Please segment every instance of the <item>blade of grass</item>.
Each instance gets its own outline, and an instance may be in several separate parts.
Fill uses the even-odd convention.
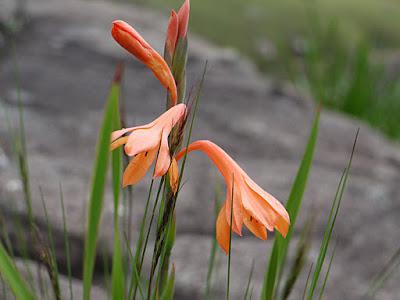
[[[25,282],[19,272],[16,268],[11,258],[7,253],[1,242],[0,245],[0,272],[2,276],[8,284],[16,297],[21,300],[31,300],[35,299],[34,295]]]
[[[130,247],[129,240],[128,236],[126,232],[123,233],[125,233],[124,235],[125,243],[127,248],[130,261],[133,266],[134,259],[133,254]],[[141,299],[145,299],[144,294],[142,288],[139,281],[139,276],[136,268],[134,268],[132,276],[135,276],[137,281],[138,282],[139,282],[138,286],[139,292],[141,296]],[[129,294],[127,299],[130,299]]]
[[[302,300],[304,300],[306,295],[307,290],[310,278],[313,267],[313,263],[311,263],[309,271],[307,277],[304,289],[303,291]]]
[[[231,259],[231,254],[232,234],[232,230],[233,210],[233,202],[234,188],[234,184],[232,186],[231,209],[230,210],[230,223],[229,242],[228,262],[227,279],[227,283],[226,300],[229,300],[230,294],[230,279]],[[234,183],[234,174],[232,174],[232,182]]]
[[[343,179],[342,184],[339,184],[336,195],[332,204],[332,205],[324,236],[323,240],[321,244],[320,250],[315,267],[311,284],[308,296],[308,300],[312,300],[319,278],[320,274],[326,255],[327,250],[330,243],[331,238],[336,221],[340,208],[341,203],[346,186],[352,162],[359,133],[359,130],[357,130],[353,146],[348,164],[345,170]]]
[[[43,252],[45,253],[44,259],[48,272],[51,282],[54,293],[56,299],[61,300],[61,293],[60,289],[58,269],[56,260],[56,256],[54,243],[52,227],[49,219],[46,205],[41,187],[39,187],[40,194],[41,198],[47,226],[48,240],[50,244],[50,247],[46,247],[46,245],[42,245]]]
[[[133,268],[134,273],[138,275],[132,278],[133,279],[138,278],[135,283],[132,279],[131,284],[130,291],[129,295],[131,295],[133,284],[134,283],[133,299],[136,299],[137,290],[139,283],[140,285],[141,272],[143,264],[149,238],[150,233],[152,226],[155,211],[158,201],[164,182],[164,178],[162,178],[159,185],[155,201],[153,206],[151,219],[150,220],[146,236],[144,235],[146,222],[147,212],[149,205],[151,196],[151,192],[154,180],[152,180],[147,201],[144,215],[142,220],[140,232],[138,242],[136,247],[135,258]]]
[[[326,286],[327,282],[330,272],[332,264],[335,254],[337,246],[337,242],[331,255],[331,257],[329,263],[328,268],[326,272],[323,284],[320,290],[319,296],[319,300],[322,300],[324,291],[325,291]]]
[[[97,151],[94,166],[93,175],[87,213],[87,221],[85,241],[84,251],[83,282],[83,300],[89,300],[96,254],[96,246],[100,220],[103,206],[104,194],[107,173],[109,156],[109,150],[110,138],[113,126],[113,120],[118,103],[118,97],[116,97],[119,89],[116,85],[112,85],[108,100],[106,106],[97,145]]]
[[[175,280],[175,269],[176,268],[172,267],[171,273],[168,280],[166,287],[163,292],[160,298],[160,300],[173,300],[174,294],[174,290],[175,284],[174,286]]]
[[[247,300],[249,293],[252,279],[253,273],[254,271],[255,261],[253,258],[251,267],[248,280],[244,296],[244,300]]]
[[[21,97],[21,93],[19,71],[17,60],[16,50],[15,43],[12,43],[14,71],[14,75],[15,79],[17,94],[18,110],[18,120],[19,124],[18,129],[18,133],[14,137],[14,145],[18,160],[19,172],[21,179],[23,187],[24,197],[30,222],[33,222],[33,216],[31,200],[31,194],[29,172],[26,145],[25,122],[24,124],[23,106]]]
[[[289,272],[288,273],[289,275],[282,291],[282,300],[288,299],[294,286],[302,271],[309,249],[311,245],[311,233],[313,221],[313,214],[311,211],[311,217],[307,220],[306,224],[302,230],[299,242],[298,243],[294,262]]]
[[[68,283],[70,295],[70,300],[73,300],[72,281],[71,261],[70,246],[68,235],[68,229],[66,219],[66,215],[64,203],[64,199],[62,187],[61,182],[59,185],[60,197],[62,214],[63,224],[63,228],[64,242],[66,254],[67,271],[68,279]]]
[[[314,120],[308,141],[302,160],[292,187],[286,207],[292,222],[285,240],[278,232],[276,235],[265,276],[262,288],[262,299],[269,300],[274,299],[280,281],[281,271],[285,262],[288,249],[301,205],[303,196],[307,183],[311,167],[319,129],[320,109],[318,109]]]
[[[372,299],[373,299],[377,291],[382,287],[385,282],[394,272],[400,265],[400,248],[399,248],[388,261],[374,278],[370,287],[367,293],[367,296]]]
[[[112,179],[114,202],[114,242],[113,249],[112,272],[112,299],[115,300],[123,299],[125,294],[124,285],[124,273],[121,241],[119,225],[119,214],[118,216],[119,207],[122,165],[122,151],[120,147],[112,152]],[[114,78],[113,87],[115,91],[113,95],[116,103],[114,107],[113,130],[118,130],[121,128],[121,124],[119,110],[119,105],[120,89],[123,70],[123,65],[118,63]]]
[[[212,242],[209,259],[206,284],[205,294],[205,298],[208,299],[209,297],[210,292],[211,288],[211,281],[215,264],[218,244],[217,244],[215,228],[214,230]],[[219,200],[220,196],[220,191],[218,188],[216,191],[216,195],[214,203],[214,210],[215,220],[218,216],[218,213],[220,209],[220,204]]]

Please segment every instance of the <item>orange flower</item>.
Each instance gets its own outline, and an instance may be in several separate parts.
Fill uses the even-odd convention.
[[[175,81],[170,69],[164,59],[147,43],[135,29],[125,22],[120,20],[113,21],[112,35],[119,44],[129,52],[135,56],[152,70],[152,71],[161,83],[164,86],[168,89],[175,104],[177,101],[177,90]]]
[[[216,237],[219,244],[226,253],[229,251],[229,244],[231,212],[231,203],[233,203],[232,216],[232,230],[239,235],[241,235],[243,223],[254,235],[264,240],[267,238],[267,230],[272,231],[276,228],[285,238],[288,231],[290,223],[290,218],[285,208],[279,201],[256,184],[240,167],[225,151],[215,144],[206,140],[201,140],[192,143],[187,150],[189,152],[199,150],[207,154],[217,167],[224,178],[227,186],[226,199],[217,219],[216,226]],[[186,149],[182,149],[175,158],[178,160],[185,155]],[[233,191],[233,200],[232,197],[232,189]]]
[[[188,26],[190,10],[190,1],[186,0],[177,13],[173,10],[171,11],[171,15],[168,23],[167,34],[166,40],[165,47],[171,60],[172,59],[175,51],[176,46],[178,42],[179,38],[185,38],[187,35]]]
[[[178,104],[167,111],[151,123],[145,125],[123,129],[113,132],[111,138],[111,151],[125,144],[124,148],[126,155],[135,157],[130,162],[124,172],[123,179],[123,186],[132,185],[136,183],[142,179],[158,154],[156,165],[153,177],[159,177],[164,175],[168,170],[171,164],[171,160],[168,142],[168,137],[175,124],[185,116],[186,112],[186,108],[185,104]]]

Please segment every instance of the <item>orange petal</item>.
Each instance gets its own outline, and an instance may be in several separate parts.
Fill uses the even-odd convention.
[[[232,200],[233,200],[233,207],[232,214],[233,212],[232,221],[232,230],[239,235],[242,236],[242,232],[243,220],[241,199],[240,191],[240,187],[237,185],[235,185],[233,191],[234,191],[234,195],[233,199],[232,198],[231,193],[232,195],[232,189],[228,184],[227,189],[227,194],[225,202],[226,204],[226,210],[225,215],[226,213],[228,225],[230,225],[230,220],[231,206]]]
[[[164,86],[168,89],[175,104],[177,100],[177,90],[174,78],[166,62],[141,36],[135,29],[125,22],[120,20],[113,21],[112,35],[119,44],[128,51],[149,67],[162,84]]]
[[[290,219],[288,214],[286,210],[282,204],[274,197],[265,191],[249,178],[246,176],[245,181],[249,188],[253,193],[253,195],[258,195],[256,197],[261,205],[265,207],[265,203],[269,207],[270,211],[273,211],[275,215],[274,220],[274,227],[281,233],[283,237],[286,237],[290,224]]]
[[[251,189],[256,193],[260,195],[274,210],[277,214],[281,216],[289,225],[290,223],[290,218],[284,206],[274,197],[270,194],[268,193],[259,186],[251,179],[247,176],[244,177],[245,181],[249,187]]]
[[[244,214],[243,220],[245,225],[254,235],[263,240],[266,240],[267,238],[267,231],[265,227],[247,212],[244,210],[243,214]]]
[[[169,132],[167,132],[164,130],[162,134],[161,144],[160,147],[159,151],[155,170],[153,178],[162,176],[167,172],[171,162],[169,149],[168,142],[168,136]]]
[[[185,0],[184,4],[181,7],[178,12],[179,24],[179,30],[178,37],[183,38],[185,38],[187,34],[189,20],[190,10],[190,2],[189,0]]]
[[[141,129],[133,131],[129,136],[128,140],[125,146],[125,153],[129,156],[134,156],[142,152],[146,152],[150,149],[157,148],[160,142],[161,134],[161,129],[157,126],[147,129]]]
[[[123,145],[127,142],[128,138],[128,136],[126,136],[121,138],[120,138],[111,143],[110,147],[110,151],[112,151],[119,147]]]
[[[169,59],[172,61],[176,45],[178,34],[178,24],[179,26],[178,16],[174,10],[172,10],[168,25],[167,31],[167,35],[165,45],[165,49],[169,56]]]
[[[172,161],[168,171],[169,179],[171,188],[174,194],[176,194],[177,191],[179,186],[179,168],[177,162],[174,157],[174,160],[173,158]]]
[[[141,129],[152,128],[150,127],[154,126],[154,122],[152,122],[150,123],[145,125],[133,127],[127,128],[123,128],[123,129],[112,132],[111,137],[111,141],[114,141],[125,134],[131,132],[135,130]]]
[[[280,216],[279,216],[276,222],[275,227],[282,235],[285,239],[286,238],[289,228],[290,224],[287,221],[287,220]]]
[[[157,153],[157,149],[152,149],[152,150],[145,152],[140,153],[133,158],[128,165],[124,172],[123,177],[123,187],[135,184],[143,178],[151,165],[155,158]]]
[[[216,239],[221,248],[223,249],[226,254],[228,254],[229,250],[230,229],[229,225],[226,220],[226,213],[225,215],[226,209],[225,204],[224,204],[219,213],[216,223]]]
[[[245,209],[254,217],[266,227],[269,231],[273,231],[277,219],[277,215],[275,212],[260,196],[250,189],[247,189],[246,193],[243,194],[242,202]]]

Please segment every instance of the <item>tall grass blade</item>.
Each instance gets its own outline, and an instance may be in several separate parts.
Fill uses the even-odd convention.
[[[155,201],[153,206],[152,213],[149,224],[148,229],[146,236],[144,235],[148,208],[149,206],[154,180],[151,181],[148,197],[147,201],[144,215],[142,220],[140,232],[137,245],[136,244],[136,249],[133,270],[135,276],[132,276],[131,286],[129,295],[131,295],[132,287],[135,282],[134,292],[133,295],[133,299],[136,299],[137,289],[140,284],[140,278],[146,252],[150,234],[154,218],[155,212],[163,185],[164,181],[164,176],[160,181]],[[133,279],[137,280],[134,282]]]
[[[42,253],[43,259],[42,259],[46,266],[50,279],[56,300],[61,300],[61,294],[59,280],[57,263],[56,258],[55,245],[54,243],[52,227],[49,219],[46,205],[43,194],[42,189],[39,187],[43,208],[44,213],[47,226],[48,235],[48,239],[50,246],[45,245],[38,237],[38,243],[42,243],[41,248],[43,249]]]
[[[311,131],[305,151],[287,202],[286,207],[290,217],[291,223],[286,239],[282,237],[278,232],[276,235],[272,251],[270,257],[262,288],[262,299],[269,300],[274,299],[279,283],[281,275],[281,272],[285,262],[288,247],[291,240],[296,221],[301,205],[303,196],[306,186],[312,164],[314,152],[318,134],[320,114],[320,110],[319,108],[314,119]]]
[[[251,283],[254,270],[255,263],[254,259],[253,259],[250,271],[248,280],[244,296],[244,300],[248,300],[247,299],[249,295]]]
[[[332,265],[332,264],[335,254],[337,246],[337,244],[336,244],[332,253],[331,256],[328,266],[328,268],[326,272],[323,284],[320,290],[319,296],[319,300],[322,300],[323,298],[323,296],[326,286],[329,276]]]
[[[328,247],[330,243],[332,234],[340,208],[341,203],[346,186],[352,162],[354,154],[359,132],[359,130],[357,130],[353,146],[348,164],[344,172],[340,183],[339,184],[331,209],[324,235],[323,240],[321,244],[320,251],[316,262],[312,280],[308,296],[308,300],[312,299],[318,282],[321,271],[326,255]]]
[[[133,254],[130,247],[130,242],[128,237],[126,233],[124,233],[124,237],[126,246],[128,251],[129,259],[132,265],[133,265],[134,259]],[[138,282],[139,282],[138,286],[139,292],[141,296],[141,299],[145,299],[144,294],[142,288],[139,281],[139,275],[138,275],[136,267],[135,266],[133,272],[132,276],[135,276],[137,281]],[[130,295],[128,293],[128,298],[126,299],[131,299]]]
[[[175,277],[175,269],[176,268],[172,267],[171,273],[167,282],[166,287],[163,291],[161,295],[160,300],[173,300],[174,298]]]
[[[214,230],[212,242],[209,259],[207,275],[205,293],[205,298],[208,299],[210,294],[212,278],[213,273],[216,259],[216,255],[218,246],[216,238],[216,233],[214,228]],[[217,219],[219,210],[220,210],[219,194],[219,190],[217,190],[215,199],[214,204],[214,209],[215,219]]]
[[[289,274],[282,291],[282,300],[288,299],[296,282],[300,275],[303,269],[311,243],[311,233],[313,222],[313,217],[311,216],[304,227],[302,231],[300,239],[298,243],[294,262],[291,268],[288,273]]]
[[[61,207],[62,211],[63,227],[64,243],[66,254],[67,271],[68,279],[68,283],[70,295],[70,300],[73,300],[72,279],[71,261],[70,246],[67,222],[66,221],[66,215],[64,203],[64,199],[62,187],[61,182],[59,186],[60,195]]]
[[[374,278],[370,287],[368,291],[367,296],[372,299],[374,298],[376,293],[381,289],[386,281],[395,271],[400,265],[400,248],[399,248],[388,261]]]
[[[31,200],[31,194],[29,173],[29,169],[27,155],[26,141],[25,122],[24,124],[23,106],[21,96],[21,87],[19,75],[19,71],[16,54],[16,48],[14,42],[12,45],[13,55],[14,73],[17,93],[18,113],[18,133],[14,137],[14,143],[15,151],[17,155],[19,170],[19,175],[20,175],[23,187],[24,197],[26,204],[28,216],[31,223],[33,222],[33,214]]]
[[[313,263],[311,263],[308,273],[305,285],[303,292],[302,297],[301,299],[303,300],[305,299],[308,286],[311,274],[313,267]]]
[[[86,233],[84,250],[83,283],[83,300],[89,300],[96,254],[96,246],[99,226],[103,205],[104,195],[107,173],[109,157],[109,152],[110,136],[112,132],[113,124],[113,120],[118,104],[118,100],[119,86],[112,85],[108,100],[106,105],[101,128],[98,139],[96,156],[94,165],[90,196],[89,197]]]
[[[230,223],[229,242],[228,262],[227,279],[227,285],[226,300],[229,300],[230,294],[230,282],[231,258],[232,234],[232,230],[233,210],[233,203],[234,187],[234,183],[232,186],[231,209],[230,212]],[[233,178],[232,179],[233,184],[234,182],[234,174],[232,174]]]
[[[114,201],[114,242],[113,249],[112,272],[112,299],[114,300],[123,299],[125,295],[124,284],[124,274],[121,239],[119,224],[119,213],[118,215],[119,208],[121,185],[122,159],[122,151],[120,147],[112,152],[112,181]],[[117,67],[114,78],[113,87],[115,91],[112,95],[115,99],[116,104],[114,107],[113,130],[119,130],[121,127],[119,108],[120,89],[123,69],[123,64],[118,64]]]
[[[19,272],[16,268],[11,258],[6,251],[2,244],[0,242],[0,272],[5,281],[7,282],[17,299],[22,300],[33,300],[35,299],[34,295],[25,282]]]

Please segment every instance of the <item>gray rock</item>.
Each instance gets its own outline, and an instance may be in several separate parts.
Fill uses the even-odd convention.
[[[70,234],[77,240],[73,257],[77,266],[81,265],[82,243],[86,214],[85,209],[92,168],[97,133],[115,64],[123,58],[126,62],[124,97],[129,125],[147,123],[161,113],[164,107],[165,92],[151,73],[145,67],[125,53],[112,39],[109,32],[111,20],[123,19],[134,25],[156,49],[161,50],[164,39],[166,19],[138,6],[92,1],[68,0],[37,0],[27,4],[31,23],[17,39],[17,58],[20,71],[21,88],[31,101],[23,101],[32,189],[34,214],[39,221],[45,219],[38,187],[43,190],[51,223],[62,240],[62,223],[58,185],[62,184]],[[400,193],[397,187],[400,179],[400,148],[360,122],[333,112],[322,112],[319,140],[315,159],[295,237],[309,215],[315,214],[316,218],[310,262],[316,258],[330,206],[342,171],[349,157],[356,129],[361,129],[350,180],[337,225],[334,238],[339,244],[326,294],[328,299],[362,299],[370,280],[398,247],[399,233]],[[209,69],[194,131],[194,138],[210,139],[222,146],[261,185],[284,202],[287,198],[303,152],[315,109],[313,103],[306,97],[299,96],[291,89],[277,86],[258,74],[250,63],[233,51],[217,48],[192,35],[189,62],[189,86],[194,85],[201,74],[205,59],[209,59]],[[177,294],[182,299],[200,296],[204,289],[208,255],[215,220],[212,216],[215,182],[222,180],[203,155],[193,154],[189,158],[184,188],[177,206],[177,241],[173,257],[177,270]],[[266,261],[273,238],[266,242],[261,242],[247,236],[240,239],[235,238],[232,274],[234,299],[242,297],[252,259],[256,261],[253,292],[258,295]],[[0,168],[0,203],[6,218],[16,213],[24,215],[24,201],[15,165],[7,164]],[[17,114],[16,102],[7,100],[8,92],[15,89],[13,61],[6,56],[0,63],[1,84],[0,95],[9,118],[13,121]],[[100,251],[110,251],[112,235],[112,197],[109,189],[106,195],[99,247]],[[133,222],[136,229],[142,214],[149,177],[135,188],[133,208]],[[7,156],[12,157],[11,141],[5,118],[0,118],[0,142]],[[215,293],[220,296],[224,293],[226,258],[220,253],[219,277],[216,281]],[[379,299],[395,299],[400,292],[395,278],[391,278]],[[303,277],[296,287],[297,296],[301,293],[304,283]],[[63,254],[61,242],[58,250]]]

